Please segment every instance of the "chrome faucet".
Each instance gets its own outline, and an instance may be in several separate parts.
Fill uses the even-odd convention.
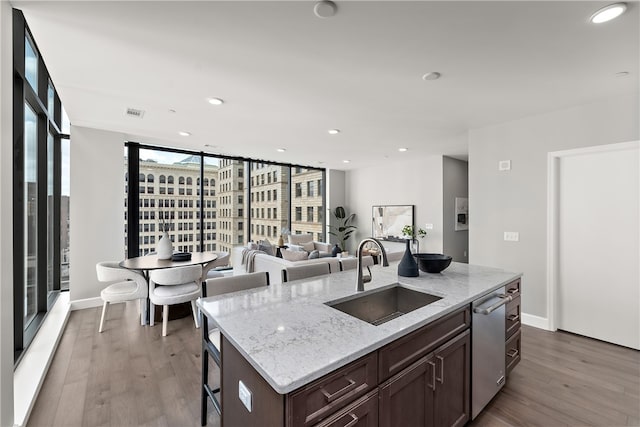
[[[360,292],[364,291],[364,283],[368,283],[372,280],[370,268],[367,265],[367,270],[369,271],[369,275],[365,276],[363,275],[362,264],[362,250],[365,244],[369,242],[374,243],[380,250],[382,254],[382,267],[388,267],[389,265],[386,252],[383,246],[380,241],[372,237],[369,237],[362,240],[359,244],[357,250],[357,278],[356,291]]]

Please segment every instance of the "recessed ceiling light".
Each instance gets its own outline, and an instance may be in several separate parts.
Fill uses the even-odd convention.
[[[281,153],[285,152],[287,150],[284,148],[278,148],[277,151]]]
[[[340,133],[340,130],[338,129],[330,129],[329,128],[328,133],[332,135],[336,135],[336,134]]]
[[[182,136],[187,137],[191,135],[191,133],[189,132],[184,131],[180,131],[178,132],[180,136]]]
[[[398,148],[399,153],[400,152],[404,152],[408,151],[408,149],[403,147],[404,148]]]
[[[332,1],[328,0],[323,0],[317,2],[314,7],[314,13],[317,17],[322,18],[328,18],[334,16],[336,12],[337,8],[336,4]]]
[[[423,80],[427,81],[430,80],[436,80],[440,78],[441,74],[442,73],[436,72],[428,72],[422,76]]]
[[[616,75],[616,77],[625,77],[629,75],[630,73],[627,71],[620,71],[622,72],[618,72],[614,75]]]
[[[218,105],[222,105],[224,102],[222,99],[218,98],[208,98],[208,101],[210,104],[218,106]]]
[[[616,18],[622,14],[626,11],[627,7],[626,3],[615,3],[604,7],[595,12],[590,18],[590,22],[597,24],[607,22]]]
[[[350,163],[350,160],[343,160],[343,163],[348,164],[346,163]]]

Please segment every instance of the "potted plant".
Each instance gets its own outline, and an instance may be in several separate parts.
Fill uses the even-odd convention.
[[[330,229],[329,233],[337,238],[340,243],[340,249],[345,252],[346,249],[346,242],[354,231],[358,228],[352,224],[355,217],[354,213],[348,215],[342,206],[338,206],[332,213],[339,225],[338,226],[330,225]]]
[[[426,235],[427,234],[425,230],[419,227],[416,232],[414,227],[410,225],[405,225],[402,230],[403,238],[412,241],[412,249],[413,253],[419,253],[419,244]],[[416,233],[420,241],[416,239]]]
[[[403,238],[406,239],[413,239],[414,237],[414,227],[411,225],[405,225],[402,229]]]

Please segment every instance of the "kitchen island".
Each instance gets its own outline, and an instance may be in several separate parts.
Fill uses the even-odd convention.
[[[223,425],[252,424],[306,425],[329,418],[338,409],[335,405],[318,413],[306,414],[302,422],[294,420],[294,398],[297,392],[305,390],[329,377],[348,381],[346,386],[330,391],[320,386],[320,392],[330,401],[339,401],[350,395],[371,401],[379,383],[388,379],[378,368],[378,351],[435,324],[442,325],[457,321],[461,322],[456,333],[469,327],[469,303],[520,278],[519,274],[493,268],[454,263],[441,274],[422,273],[418,278],[397,277],[397,263],[387,268],[376,266],[372,268],[372,281],[366,284],[364,294],[398,283],[403,287],[437,296],[441,299],[385,323],[375,326],[331,307],[325,303],[354,297],[356,278],[355,270],[216,297],[200,299],[198,305],[202,311],[222,332],[222,377]],[[364,364],[365,377],[373,368],[376,378],[365,380],[363,387],[355,386],[351,378],[339,372],[341,368]],[[240,380],[251,394],[251,412],[238,399]],[[260,413],[263,407],[268,408],[273,414]]]

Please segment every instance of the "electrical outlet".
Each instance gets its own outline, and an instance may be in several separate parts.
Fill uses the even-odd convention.
[[[504,235],[504,241],[511,241],[515,242],[519,241],[519,232],[506,232],[505,230]]]
[[[506,171],[511,170],[511,161],[509,160],[502,160],[500,161],[499,162],[499,171]]]
[[[432,225],[434,224],[430,224],[428,223],[426,224],[425,225],[425,229],[428,230],[432,230],[434,226]]]
[[[244,405],[250,413],[252,410],[252,394],[251,392],[242,381],[239,381],[238,387],[239,393],[239,398]]]

